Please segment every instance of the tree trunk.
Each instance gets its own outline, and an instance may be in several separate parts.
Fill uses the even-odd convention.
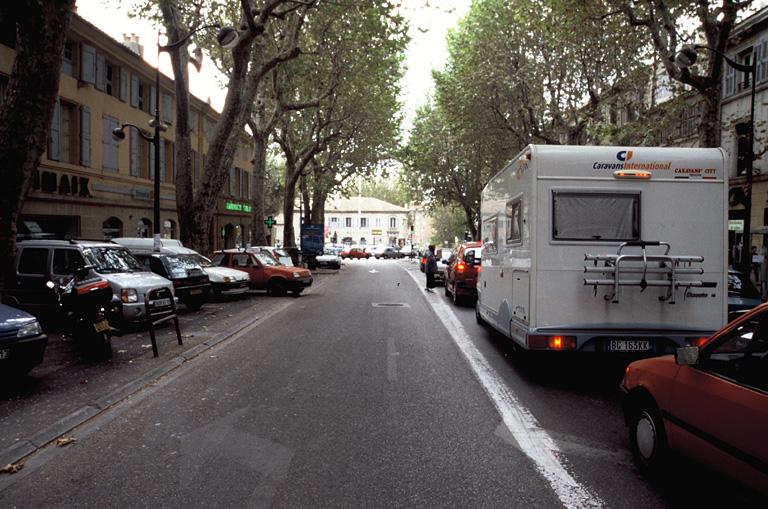
[[[12,274],[16,249],[17,221],[30,184],[32,173],[37,168],[46,145],[56,99],[58,92],[63,49],[71,18],[74,0],[23,0],[15,3],[13,8],[4,8],[4,15],[16,16],[16,56],[8,83],[4,101],[0,106],[0,174],[3,184],[0,190],[0,273],[0,295],[5,286],[6,278]]]
[[[701,117],[699,127],[699,147],[719,147],[721,135],[720,112],[720,103],[721,87],[719,84],[706,89],[698,91],[702,98],[701,105]]]
[[[291,182],[291,177],[296,171],[295,166],[291,160],[286,160],[286,179],[283,206],[284,225],[283,240],[283,246],[288,247],[295,247],[295,233],[293,225],[293,218],[295,202],[295,194],[296,189],[295,182]]]
[[[478,230],[475,211],[468,207],[464,207],[464,210],[466,218],[466,223],[468,227],[472,240],[478,240]]]
[[[191,138],[189,124],[190,103],[188,66],[189,60],[189,55],[186,44],[181,45],[168,51],[171,59],[175,85],[176,107],[174,155],[175,167],[175,186],[177,213],[179,224],[179,238],[185,246],[196,244],[190,234],[193,228],[192,215],[188,213],[189,205],[194,203],[194,193],[192,177],[192,161]],[[163,23],[170,42],[178,41],[187,35],[177,7],[174,2],[160,2],[160,8],[162,13]]]
[[[312,224],[325,224],[324,210],[328,192],[320,186],[313,186],[312,195],[312,203],[310,220]]]
[[[265,198],[264,189],[266,173],[266,156],[267,148],[266,137],[257,133],[253,133],[253,140],[254,144],[253,173],[252,208],[253,208],[252,235],[251,241],[253,245],[267,245],[267,230],[264,222],[265,218]]]
[[[311,224],[312,213],[309,193],[308,188],[306,181],[306,177],[301,177],[300,181],[300,185],[301,199],[303,204],[302,209],[303,213],[302,224]]]

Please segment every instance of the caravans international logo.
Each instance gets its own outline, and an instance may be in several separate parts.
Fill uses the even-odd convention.
[[[670,170],[673,164],[668,161],[640,161],[635,158],[635,153],[631,150],[622,150],[616,153],[616,161],[595,161],[593,164],[593,169],[598,170],[608,170],[612,171],[619,170],[644,170],[648,171],[655,170]]]

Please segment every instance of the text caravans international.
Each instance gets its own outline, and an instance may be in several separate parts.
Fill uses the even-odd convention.
[[[671,161],[661,161],[639,162],[633,160],[634,152],[631,150],[621,150],[616,155],[617,162],[594,161],[592,168],[596,170],[633,170],[656,171],[668,171],[673,169]],[[697,168],[675,167],[674,173],[694,176],[699,175],[711,175],[717,172],[716,168]]]

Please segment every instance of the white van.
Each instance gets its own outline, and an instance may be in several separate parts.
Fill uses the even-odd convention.
[[[479,323],[486,322],[525,349],[613,352],[672,353],[675,347],[696,343],[726,323],[727,289],[726,260],[727,174],[726,153],[721,149],[567,146],[528,146],[487,184],[482,194],[481,214],[483,247],[476,313]]]
[[[213,265],[210,260],[193,250],[184,246],[178,239],[161,239],[161,254],[189,255],[199,265],[208,277],[212,286],[213,292],[216,296],[242,294],[248,292],[249,274],[243,271]],[[153,252],[154,238],[113,238],[112,241],[126,247],[132,254],[149,254]]]

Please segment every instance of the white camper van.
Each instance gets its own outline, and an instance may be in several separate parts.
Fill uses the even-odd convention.
[[[487,323],[526,349],[613,352],[672,353],[675,347],[695,343],[726,323],[727,289],[726,261],[727,165],[723,149],[567,146],[528,146],[487,184],[483,192],[481,210],[483,249],[476,313],[479,323]]]

